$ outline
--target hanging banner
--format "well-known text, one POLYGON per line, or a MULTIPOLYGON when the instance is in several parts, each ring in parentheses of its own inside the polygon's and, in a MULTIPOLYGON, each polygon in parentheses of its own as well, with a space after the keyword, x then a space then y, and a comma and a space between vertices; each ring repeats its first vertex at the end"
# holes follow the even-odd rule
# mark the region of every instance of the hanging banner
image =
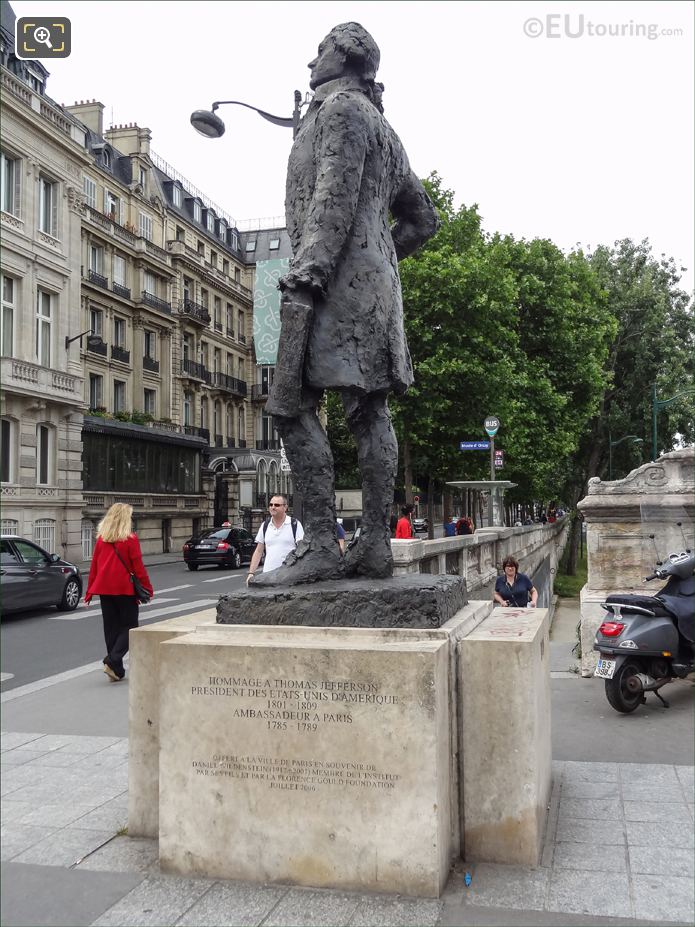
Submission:
POLYGON ((289 258, 283 258, 257 262, 255 271, 253 315, 253 335, 257 364, 272 365, 276 364, 280 325, 280 292, 278 288, 278 280, 289 270, 289 258))

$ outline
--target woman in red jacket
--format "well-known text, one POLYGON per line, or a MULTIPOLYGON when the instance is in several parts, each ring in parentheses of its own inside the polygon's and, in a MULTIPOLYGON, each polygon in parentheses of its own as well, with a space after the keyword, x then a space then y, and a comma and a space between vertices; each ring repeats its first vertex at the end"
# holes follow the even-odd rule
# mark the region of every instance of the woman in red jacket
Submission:
POLYGON ((98 526, 97 535, 84 602, 88 605, 93 595, 99 595, 102 613, 107 655, 104 659, 104 671, 113 682, 124 678, 123 658, 129 649, 129 630, 138 626, 139 603, 130 578, 132 572, 152 596, 153 590, 149 577, 143 563, 139 541, 132 529, 132 506, 116 502, 110 508, 98 526))
POLYGON ((403 506, 401 509, 401 517, 397 523, 395 537, 397 539, 409 539, 413 538, 413 530, 409 515, 410 516, 411 509, 407 506, 403 506))

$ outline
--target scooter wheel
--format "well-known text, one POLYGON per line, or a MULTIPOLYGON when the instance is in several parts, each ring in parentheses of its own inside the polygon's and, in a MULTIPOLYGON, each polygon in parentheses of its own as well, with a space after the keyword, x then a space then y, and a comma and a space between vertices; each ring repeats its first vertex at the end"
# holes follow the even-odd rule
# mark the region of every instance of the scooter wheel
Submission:
POLYGON ((641 686, 630 682, 631 678, 642 671, 638 663, 626 662, 620 668, 612 679, 605 679, 605 686, 606 696, 611 706, 617 711, 623 713, 630 713, 637 709, 644 700, 644 694, 641 686))

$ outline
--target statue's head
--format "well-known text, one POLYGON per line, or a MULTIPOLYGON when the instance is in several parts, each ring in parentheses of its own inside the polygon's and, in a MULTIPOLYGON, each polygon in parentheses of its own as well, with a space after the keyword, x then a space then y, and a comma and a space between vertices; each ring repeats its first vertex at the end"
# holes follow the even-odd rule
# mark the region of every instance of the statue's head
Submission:
POLYGON ((308 65, 311 70, 310 86, 314 89, 326 82, 340 77, 354 75, 373 83, 379 65, 380 57, 379 49, 371 35, 358 23, 351 22, 335 26, 319 45, 318 54, 308 65))

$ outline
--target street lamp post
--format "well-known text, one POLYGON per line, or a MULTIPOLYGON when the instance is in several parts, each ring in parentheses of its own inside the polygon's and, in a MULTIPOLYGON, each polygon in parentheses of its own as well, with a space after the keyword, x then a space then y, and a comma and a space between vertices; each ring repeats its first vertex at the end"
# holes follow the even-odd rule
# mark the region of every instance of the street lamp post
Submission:
POLYGON ((609 481, 612 481, 612 448, 628 440, 629 440, 633 443, 643 443, 643 439, 633 435, 627 435, 615 441, 611 441, 611 434, 609 430, 608 436, 609 438, 609 456, 608 477, 609 481))
POLYGON ((695 389, 688 389, 667 400, 658 400, 656 393, 656 385, 654 383, 652 393, 652 449, 653 451, 652 460, 655 461, 657 456, 657 412, 686 395, 695 393, 695 389))
POLYGON ((294 90, 294 109, 291 117, 281 117, 273 115, 256 107, 241 101, 217 101, 212 104, 210 111, 198 110, 192 113, 190 119, 192 125, 200 134, 208 138, 219 138, 225 133, 225 125, 221 118, 217 115, 216 110, 222 105, 239 105, 253 110, 258 113, 261 117, 274 124, 283 127, 291 128, 293 132, 293 138, 296 137, 300 119, 302 107, 309 104, 311 98, 308 93, 303 101, 300 91, 294 90))

